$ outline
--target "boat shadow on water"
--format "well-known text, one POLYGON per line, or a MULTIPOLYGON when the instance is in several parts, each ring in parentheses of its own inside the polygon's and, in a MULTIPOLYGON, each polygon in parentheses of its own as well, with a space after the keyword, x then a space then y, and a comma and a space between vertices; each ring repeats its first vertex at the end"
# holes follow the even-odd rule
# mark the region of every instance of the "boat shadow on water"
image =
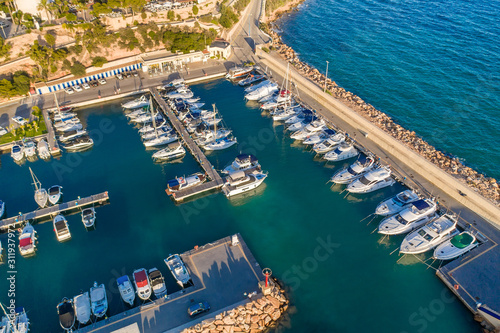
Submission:
POLYGON ((183 160, 184 156, 173 159, 167 159, 169 158, 161 159, 153 159, 154 164, 160 165, 173 164, 178 164, 183 163, 183 160))

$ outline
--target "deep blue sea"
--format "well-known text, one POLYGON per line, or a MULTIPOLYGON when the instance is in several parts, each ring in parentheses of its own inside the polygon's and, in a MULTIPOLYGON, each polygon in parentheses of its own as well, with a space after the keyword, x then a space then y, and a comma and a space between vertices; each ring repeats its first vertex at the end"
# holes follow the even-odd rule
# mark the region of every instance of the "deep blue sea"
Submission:
POLYGON ((485 0, 428 1, 362 0, 306 0, 299 10, 283 17, 278 26, 283 30, 283 41, 298 52, 300 58, 325 73, 327 60, 329 63, 329 77, 346 89, 351 91, 390 116, 403 126, 414 131, 437 148, 462 158, 466 164, 496 178, 500 178, 500 150, 497 143, 500 138, 500 24, 500 2, 485 0))

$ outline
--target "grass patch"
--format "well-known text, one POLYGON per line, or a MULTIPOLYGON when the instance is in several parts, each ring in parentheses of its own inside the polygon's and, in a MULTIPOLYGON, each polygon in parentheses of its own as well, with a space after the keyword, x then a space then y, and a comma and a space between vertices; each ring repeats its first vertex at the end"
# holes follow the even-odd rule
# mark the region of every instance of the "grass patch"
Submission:
POLYGON ((47 133, 47 128, 43 117, 42 115, 39 119, 28 124, 15 129, 15 135, 11 132, 8 133, 0 137, 0 144, 10 143, 11 142, 20 140, 23 138, 28 138, 38 136, 47 133), (37 129, 35 131, 34 122, 38 125, 37 129))

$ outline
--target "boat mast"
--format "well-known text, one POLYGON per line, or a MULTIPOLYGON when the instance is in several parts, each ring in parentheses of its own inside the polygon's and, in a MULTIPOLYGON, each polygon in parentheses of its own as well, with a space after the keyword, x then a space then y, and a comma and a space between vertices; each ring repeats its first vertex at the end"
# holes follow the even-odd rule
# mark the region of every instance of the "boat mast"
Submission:
POLYGON ((156 138, 157 139, 158 139, 158 135, 156 127, 156 123, 155 118, 156 118, 154 114, 154 109, 152 99, 150 95, 150 109, 151 113, 152 121, 153 126, 156 138))
POLYGON ((214 140, 217 140, 216 134, 217 130, 216 117, 216 107, 214 102, 213 106, 214 114, 214 140))
POLYGON ((2 303, 0 303, 0 306, 6 317, 11 325, 11 329, 12 328, 14 333, 19 333, 19 330, 15 327, 15 323, 14 319, 11 319, 11 316, 8 314, 7 313, 2 303))
POLYGON ((29 167, 30 172, 33 180, 33 183, 32 183, 35 187, 37 192, 41 187, 41 184, 38 179, 34 173, 31 169, 31 167, 29 167))

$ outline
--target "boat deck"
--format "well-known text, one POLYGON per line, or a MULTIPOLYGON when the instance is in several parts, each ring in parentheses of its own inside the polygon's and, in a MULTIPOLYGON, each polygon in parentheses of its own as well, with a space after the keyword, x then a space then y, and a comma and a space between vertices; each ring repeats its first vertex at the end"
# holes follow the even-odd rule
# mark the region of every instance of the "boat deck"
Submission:
MULTIPOLYGON (((75 331, 79 333, 98 332, 121 332, 129 328, 134 328, 133 332, 148 333, 179 332, 186 327, 190 327, 208 318, 213 318, 216 314, 236 307, 251 300, 244 295, 255 291, 259 292, 258 283, 263 277, 260 267, 240 235, 238 233, 239 244, 232 246, 230 237, 226 237, 215 242, 204 245, 188 251, 180 255, 191 275, 194 285, 169 295, 168 298, 162 298, 147 303, 75 331), (193 302, 208 301, 211 307, 210 311, 193 319, 188 316, 187 309, 193 302)), ((169 271, 164 274, 165 279, 174 279, 169 271)))
POLYGON ((18 227, 28 221, 36 221, 53 217, 60 213, 64 213, 73 210, 79 210, 91 205, 102 204, 110 200, 109 199, 108 191, 64 203, 58 204, 16 216, 0 220, 0 231, 5 231, 9 229, 18 227))

